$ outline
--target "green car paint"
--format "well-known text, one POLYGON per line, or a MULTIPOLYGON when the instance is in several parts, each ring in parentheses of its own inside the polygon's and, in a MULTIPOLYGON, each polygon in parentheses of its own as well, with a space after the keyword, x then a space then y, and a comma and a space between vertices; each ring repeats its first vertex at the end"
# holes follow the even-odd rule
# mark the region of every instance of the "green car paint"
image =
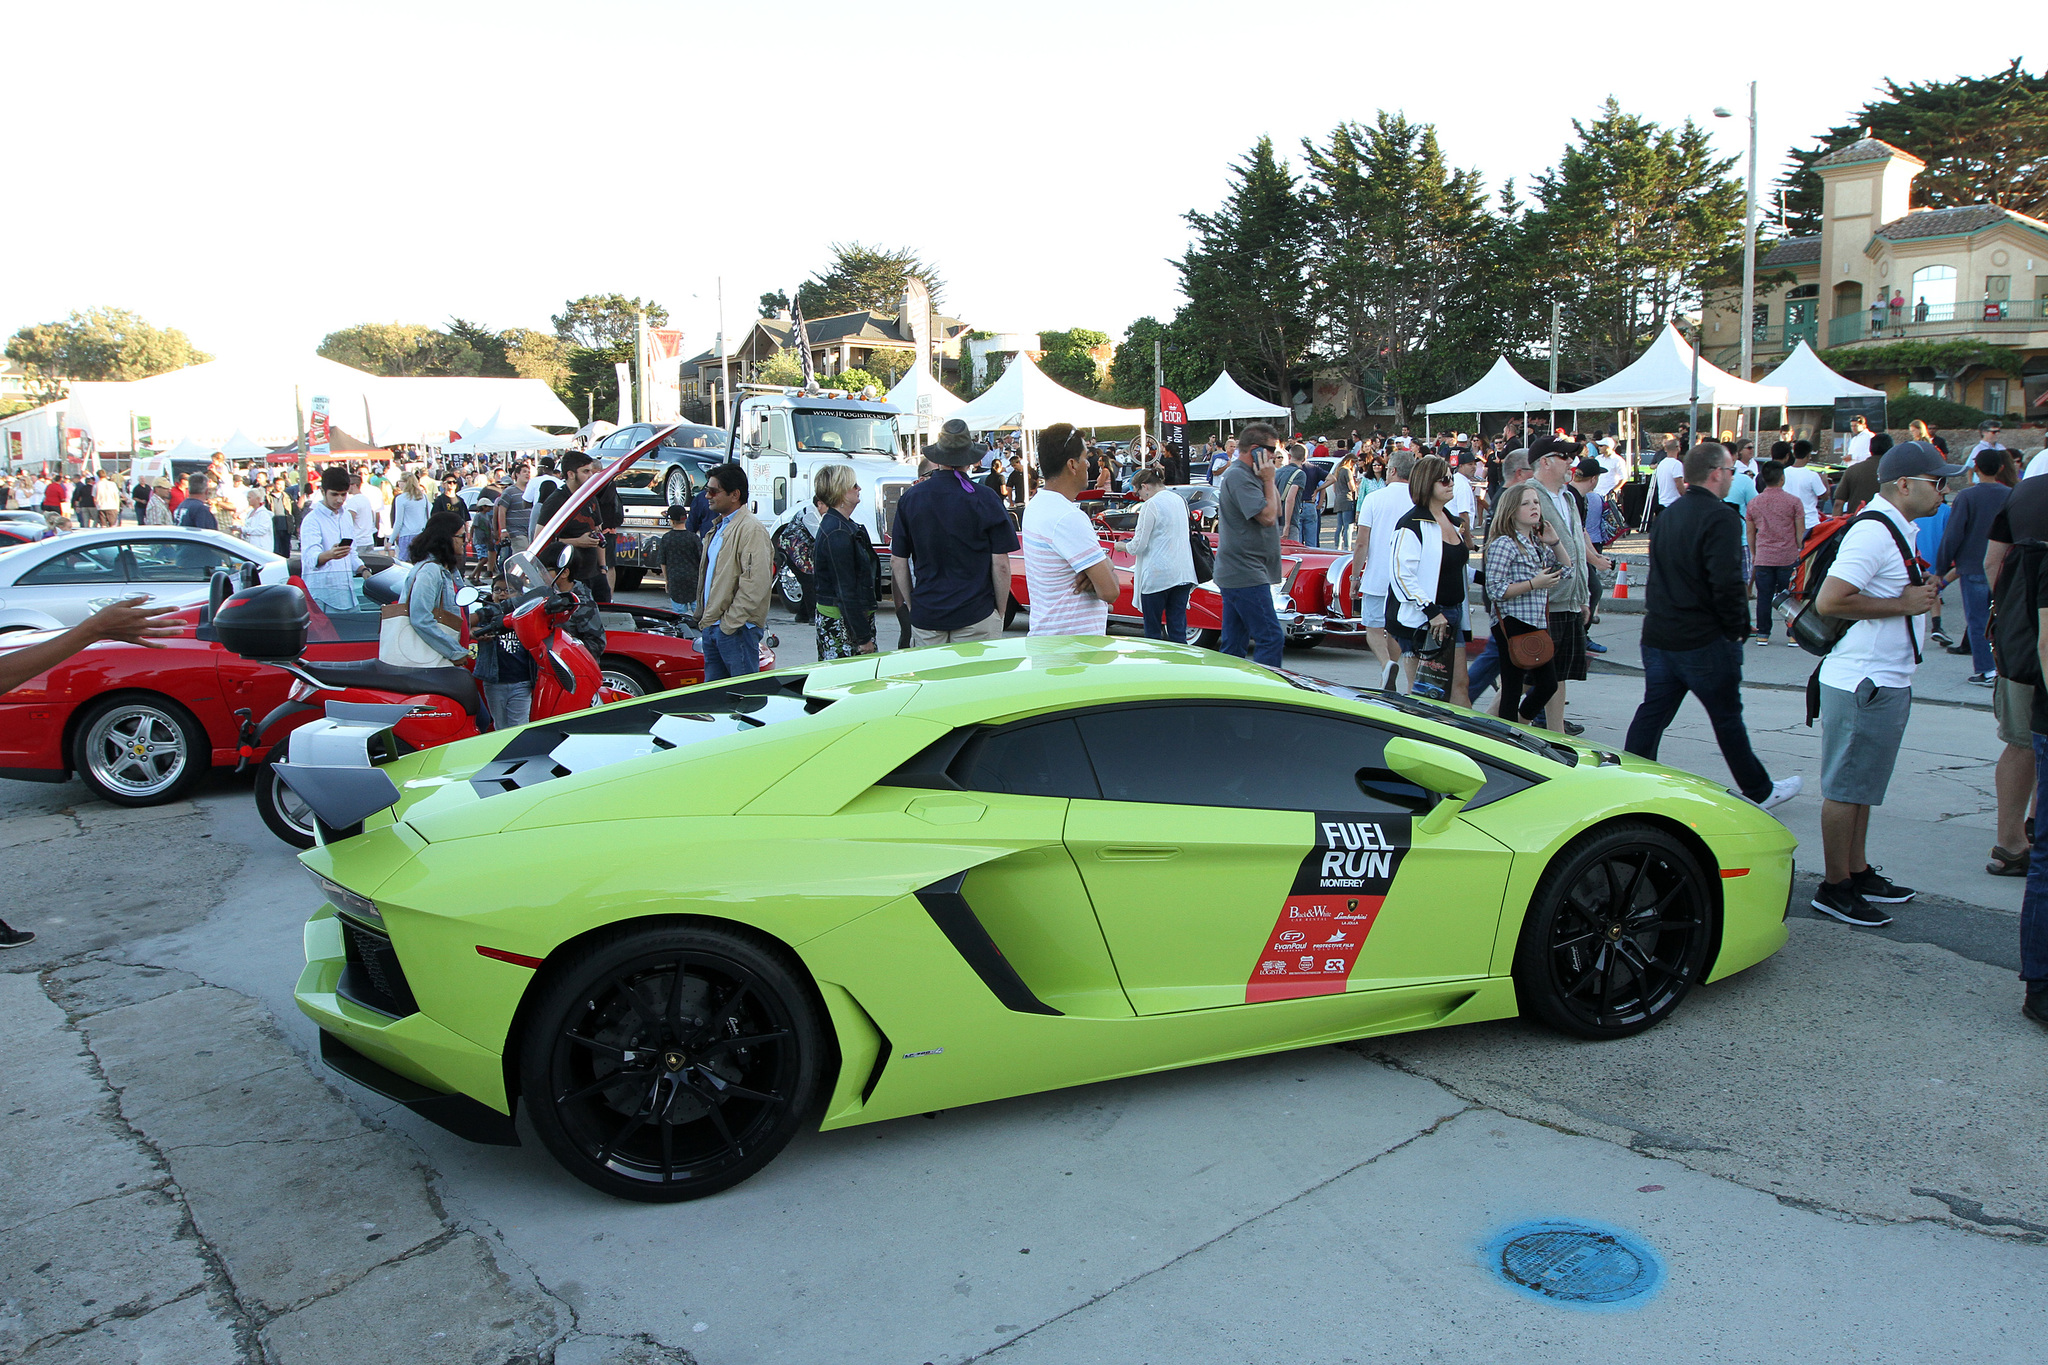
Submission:
MULTIPOLYGON (((347 998, 338 907, 323 905, 308 925, 298 1004, 324 1030, 405 1080, 509 1113, 519 1010, 563 946, 615 925, 689 918, 742 925, 787 946, 816 984, 837 1045, 826 1128, 1232 1057, 1517 1014, 1513 968, 1524 916, 1548 866, 1587 831, 1619 819, 1647 821, 1680 837, 1704 871, 1720 925, 1705 977, 1720 980, 1783 946, 1795 840, 1779 821, 1703 779, 1629 757, 1523 739, 1469 713, 1356 696, 1198 649, 1125 638, 1075 637, 962 644, 830 663, 739 681, 778 692, 770 724, 674 721, 712 735, 501 790, 479 777, 527 731, 499 732, 389 762, 398 804, 301 856, 312 872, 374 902, 418 1008, 395 1017, 347 998), (1389 769, 1428 768, 1447 792, 1460 771, 1520 774, 1518 788, 1498 799, 1443 797, 1427 815, 1128 801, 893 784, 884 780, 961 730, 1091 709, 1181 702, 1285 709, 1291 724, 1363 723, 1384 734, 1389 769), (964 873, 956 891, 1022 984, 1025 1003, 1003 999, 918 895, 964 873)), ((584 714, 687 712, 690 698, 727 695, 717 683, 584 714)))

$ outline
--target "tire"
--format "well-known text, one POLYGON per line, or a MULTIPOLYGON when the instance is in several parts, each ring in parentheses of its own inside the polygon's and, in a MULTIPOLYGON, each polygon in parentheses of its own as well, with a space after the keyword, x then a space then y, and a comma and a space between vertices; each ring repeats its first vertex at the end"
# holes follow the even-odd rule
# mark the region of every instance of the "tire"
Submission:
POLYGON ((667 506, 687 506, 693 493, 692 482, 688 473, 681 466, 674 466, 668 470, 664 480, 664 494, 667 506))
POLYGON ((212 745, 204 729, 185 707, 166 697, 149 693, 126 693, 104 698, 86 710, 73 734, 72 766, 101 797, 117 805, 136 807, 163 804, 179 799, 210 770, 212 745), (134 753, 139 744, 150 752, 134 753))
POLYGON ((802 582, 795 570, 786 564, 778 566, 775 581, 775 591, 782 603, 793 611, 799 609, 804 599, 802 582))
POLYGON ((1325 633, 1317 632, 1304 637, 1290 638, 1285 642, 1286 648, 1304 650, 1312 649, 1322 644, 1325 633))
POLYGON ((268 760, 256 770, 254 794, 257 810, 265 825, 285 843, 302 850, 315 846, 315 817, 309 807, 275 773, 273 764, 286 758, 286 744, 273 749, 268 760))
POLYGON ((619 591, 633 591, 640 588, 646 571, 640 567, 619 566, 615 568, 616 586, 619 591))
POLYGON ((1588 1039, 1616 1039, 1639 1033, 1667 1017, 1704 973, 1715 913, 1705 874, 1690 850, 1675 836, 1656 826, 1628 821, 1600 828, 1566 848, 1541 879, 1523 924, 1513 969, 1521 1011, 1563 1032, 1588 1039))
POLYGON ((747 1179, 780 1153, 810 1113, 825 1075, 828 1044, 819 1009, 797 971, 770 944, 742 930, 672 925, 625 931, 592 943, 551 972, 521 1037, 520 1079, 534 1129, 569 1173, 606 1194, 642 1202, 672 1202, 708 1196, 747 1179))
POLYGON ((606 654, 600 662, 604 686, 635 696, 645 696, 662 690, 659 680, 653 672, 638 662, 616 655, 606 654))
POLYGON ((1011 598, 1006 603, 1003 615, 1003 629, 1007 631, 1014 629, 1017 618, 1022 610, 1015 599, 1011 598))
POLYGON ((1220 630, 1190 625, 1185 630, 1185 643, 1191 646, 1214 650, 1220 642, 1220 630))

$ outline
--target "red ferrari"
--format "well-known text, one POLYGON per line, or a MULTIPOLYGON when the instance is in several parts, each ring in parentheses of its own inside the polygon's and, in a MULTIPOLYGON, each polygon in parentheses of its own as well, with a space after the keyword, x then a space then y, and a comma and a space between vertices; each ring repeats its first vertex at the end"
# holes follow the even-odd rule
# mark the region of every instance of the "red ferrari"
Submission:
MULTIPOLYGON (((0 699, 0 777, 61 783, 76 773, 110 802, 132 807, 178 800, 211 768, 238 765, 239 710, 260 720, 285 701, 294 681, 284 670, 242 659, 210 638, 210 628, 197 626, 199 606, 177 614, 194 627, 191 635, 166 639, 161 650, 116 643, 95 644, 0 699)), ((688 629, 673 611, 618 602, 601 608, 608 646, 600 662, 606 686, 635 695, 681 687, 703 680, 702 658, 688 629)), ((306 658, 314 663, 375 658, 381 617, 374 606, 365 612, 328 615, 314 608, 306 658)), ((48 638, 41 633, 0 635, 0 651, 48 638)), ((319 713, 316 707, 283 722, 278 734, 319 713)), ((763 668, 773 667, 773 655, 763 647, 763 668)))

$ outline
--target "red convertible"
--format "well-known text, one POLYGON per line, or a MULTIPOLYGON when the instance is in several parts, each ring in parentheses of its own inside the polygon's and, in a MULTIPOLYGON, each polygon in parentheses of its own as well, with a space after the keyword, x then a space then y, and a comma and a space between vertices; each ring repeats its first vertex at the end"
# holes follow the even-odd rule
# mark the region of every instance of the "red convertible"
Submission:
MULTIPOLYGON (((182 797, 211 769, 240 763, 238 710, 262 719, 286 700, 294 679, 281 669, 246 660, 226 650, 198 622, 200 606, 175 614, 193 627, 190 635, 166 639, 161 650, 111 642, 95 644, 0 699, 0 777, 61 783, 78 772, 97 793, 118 805, 158 805, 182 797)), ((616 602, 601 608, 608 643, 601 664, 606 686, 635 695, 685 686, 702 680, 702 658, 687 628, 673 611, 616 602)), ((315 663, 375 658, 381 614, 373 603, 364 611, 328 614, 314 608, 306 657, 315 663)), ((0 636, 0 651, 46 639, 46 634, 22 632, 0 636)), ((316 707, 283 723, 277 734, 319 713, 316 707)), ((268 748, 250 755, 260 763, 268 748)), ((764 648, 764 668, 774 664, 764 648)))

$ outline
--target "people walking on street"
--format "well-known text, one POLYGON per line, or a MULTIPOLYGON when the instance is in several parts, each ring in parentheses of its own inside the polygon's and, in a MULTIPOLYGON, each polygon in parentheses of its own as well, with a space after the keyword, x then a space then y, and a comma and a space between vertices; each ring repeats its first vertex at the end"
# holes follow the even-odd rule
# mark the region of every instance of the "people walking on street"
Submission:
MULTIPOLYGON (((1765 461, 1759 469, 1759 492, 1743 510, 1755 592, 1755 644, 1770 644, 1775 604, 1780 596, 1791 590, 1803 543, 1804 508, 1784 487, 1785 466, 1774 459, 1765 461)), ((1788 630, 1787 643, 1797 647, 1788 630)))
POLYGON ((410 562, 409 545, 413 538, 423 529, 431 513, 430 502, 416 474, 408 473, 401 478, 399 494, 394 498, 391 511, 394 561, 410 562))
POLYGON ((1503 489, 1490 527, 1484 555, 1486 602, 1495 619, 1492 633, 1500 658, 1500 695, 1495 711, 1504 719, 1529 723, 1542 713, 1557 688, 1553 643, 1548 636, 1548 592, 1562 577, 1555 549, 1555 534, 1542 515, 1537 490, 1525 483, 1503 489), (1542 656, 1526 667, 1514 661, 1517 637, 1542 635, 1533 653, 1542 656))
POLYGON ((1820 472, 1807 466, 1814 452, 1811 444, 1803 440, 1794 443, 1791 449, 1792 463, 1786 470, 1783 482, 1784 490, 1799 500, 1803 511, 1802 536, 1816 526, 1821 518, 1820 506, 1829 496, 1829 485, 1820 472))
POLYGON ((1550 631, 1554 641, 1558 690, 1545 715, 1548 728, 1565 733, 1578 733, 1565 718, 1569 682, 1587 679, 1586 633, 1592 615, 1590 571, 1608 569, 1612 563, 1592 548, 1566 482, 1579 447, 1560 438, 1539 438, 1534 449, 1534 481, 1540 491, 1539 506, 1556 536, 1556 547, 1564 577, 1549 591, 1550 631))
MULTIPOLYGON (((2014 679, 2011 666, 2001 665, 1992 690, 1992 710, 2002 749, 1994 769, 1996 832, 1986 869, 1993 876, 2026 877, 2029 859, 2029 807, 2038 784, 2031 723, 2034 686, 2014 679)), ((1984 567, 1993 592, 1993 641, 1995 658, 2004 659, 2007 649, 1999 637, 2015 640, 2013 624, 2026 625, 2024 606, 2017 608, 2018 622, 2009 619, 2008 603, 2024 601, 2017 591, 2038 566, 2039 547, 2023 547, 2034 552, 2032 559, 2015 543, 2009 520, 2015 503, 2010 498, 1994 519, 1988 536, 1984 567)), ((2048 480, 2022 483, 2028 502, 2048 498, 2048 480)), ((2038 616, 2033 623, 2038 638, 2038 616)))
POLYGON ((1394 540, 1390 629, 1398 623, 1404 647, 1418 654, 1448 648, 1451 670, 1445 699, 1456 706, 1470 706, 1463 637, 1467 589, 1465 571, 1472 549, 1460 523, 1449 513, 1455 482, 1447 461, 1434 455, 1417 458, 1410 476, 1411 509, 1397 524, 1394 540))
MULTIPOLYGON (((738 464, 729 462, 715 467, 706 474, 706 491, 716 519, 706 540, 698 590, 701 653, 707 682, 759 672, 759 645, 765 630, 770 591, 775 571, 774 551, 765 529, 748 508, 749 490, 746 473, 738 464)), ((564 468, 572 473, 577 453, 565 457, 564 468)))
POLYGON ((1997 478, 2003 467, 2005 452, 2000 449, 1981 449, 1974 455, 1975 482, 1952 497, 1948 522, 1932 562, 1937 596, 1946 581, 1955 581, 1960 587, 1966 630, 1966 646, 1974 669, 1967 681, 1980 686, 1991 686, 1996 674, 1987 632, 1990 602, 1990 584, 1983 571, 1990 526, 2013 492, 1997 478))
POLYGON ((1133 559, 1134 589, 1143 618, 1145 637, 1179 643, 1187 641, 1186 611, 1195 578, 1187 504, 1177 495, 1166 491, 1163 472, 1152 466, 1139 472, 1136 492, 1143 502, 1128 547, 1133 559))
MULTIPOLYGON (((1015 527, 998 494, 966 473, 979 464, 986 450, 972 439, 963 420, 950 419, 924 456, 938 468, 901 493, 890 538, 892 582, 903 584, 916 646, 998 638, 1003 632, 1012 582, 1010 554, 1020 548, 1015 527)), ((1038 602, 1031 601, 1034 634, 1038 623, 1038 602)))
POLYGON ((1368 644, 1381 666, 1380 691, 1393 687, 1402 651, 1386 630, 1385 612, 1391 576, 1394 528, 1413 506, 1408 484, 1415 457, 1411 450, 1395 450, 1390 461, 1374 461, 1374 469, 1388 481, 1360 498, 1352 550, 1351 580, 1358 612, 1363 622, 1368 644))
POLYGON ((1281 523, 1287 537, 1304 544, 1314 545, 1313 523, 1316 517, 1310 490, 1315 481, 1313 472, 1305 463, 1306 451, 1299 442, 1287 446, 1284 463, 1275 473, 1275 486, 1281 498, 1281 523))
POLYGON ((824 660, 877 652, 875 613, 880 591, 880 562, 864 527, 852 519, 861 493, 853 467, 833 463, 819 468, 813 478, 814 502, 823 510, 814 544, 815 612, 818 658, 824 660))
MULTIPOLYGON (((1075 504, 1088 488, 1085 438, 1068 423, 1057 423, 1041 432, 1038 445, 1040 488, 1024 511, 1022 537, 1030 615, 1030 636, 1106 634, 1109 608, 1119 594, 1114 572, 1087 515, 1075 504)), ((947 477, 942 469, 927 482, 947 477)))
POLYGON ((1941 499, 1943 482, 1964 468, 1946 463, 1932 445, 1905 441, 1880 457, 1880 490, 1870 507, 1843 531, 1837 553, 1813 601, 1818 613, 1854 622, 1820 663, 1816 676, 1822 731, 1822 832, 1827 877, 1811 899, 1815 910, 1853 926, 1882 926, 1891 918, 1875 906, 1907 902, 1916 892, 1891 882, 1866 860, 1870 807, 1882 804, 1911 711, 1911 680, 1922 655, 1922 617, 1931 609, 1935 588, 1922 577, 1912 550, 1913 519, 1927 514, 1941 499))
MULTIPOLYGON (((2048 822, 2037 818, 2043 797, 2048 797, 2048 688, 2029 687, 2028 726, 2036 779, 2034 822, 2020 920, 2020 976, 2024 985, 2023 1015, 2048 1027, 2048 822)), ((2006 505, 2001 536, 1993 536, 2012 551, 2004 557, 2005 581, 2001 583, 2000 640, 2009 639, 2003 613, 2012 604, 2032 606, 2036 659, 2048 666, 2048 631, 2038 630, 2042 608, 2048 605, 2048 483, 2048 478, 2025 479, 2006 505)), ((2000 760, 2001 826, 2005 820, 2005 762, 2000 760)), ((2012 686, 2006 677, 1999 678, 2000 689, 2012 686)), ((2001 736, 2006 732, 2006 717, 2000 716, 2001 736)))
POLYGON ((1743 719, 1741 646, 1749 631, 1747 599, 1741 572, 1743 521, 1726 499, 1734 465, 1726 448, 1708 441, 1689 451, 1684 466, 1688 492, 1652 526, 1641 651, 1645 675, 1644 697, 1627 731, 1625 751, 1655 761, 1664 732, 1690 692, 1708 713, 1721 753, 1741 794, 1768 810, 1800 793, 1803 780, 1797 774, 1774 782, 1751 746, 1743 719))
POLYGON ((1222 602, 1220 651, 1277 668, 1282 663, 1283 638, 1272 598, 1272 587, 1281 581, 1281 497, 1276 481, 1280 465, 1278 432, 1268 423, 1254 422, 1240 430, 1237 453, 1218 479, 1218 543, 1214 577, 1222 602))

